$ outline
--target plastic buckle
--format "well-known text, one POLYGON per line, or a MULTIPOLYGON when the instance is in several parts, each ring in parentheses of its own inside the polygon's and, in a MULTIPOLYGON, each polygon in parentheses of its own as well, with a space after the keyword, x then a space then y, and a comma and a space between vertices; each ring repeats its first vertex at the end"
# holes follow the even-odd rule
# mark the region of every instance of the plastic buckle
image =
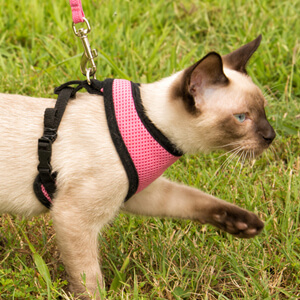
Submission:
POLYGON ((51 173, 52 169, 50 163, 52 151, 52 142, 49 138, 43 137, 38 140, 38 155, 40 163, 39 164, 37 168, 40 173, 51 173))

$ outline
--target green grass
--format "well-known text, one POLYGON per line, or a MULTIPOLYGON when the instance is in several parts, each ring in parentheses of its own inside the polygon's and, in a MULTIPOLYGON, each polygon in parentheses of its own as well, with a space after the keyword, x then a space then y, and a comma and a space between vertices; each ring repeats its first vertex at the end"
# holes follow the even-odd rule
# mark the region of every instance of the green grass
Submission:
MULTIPOLYGON (((84 11, 92 27, 92 32, 89 36, 91 46, 99 51, 97 79, 125 76, 137 82, 149 82, 157 80, 190 65, 212 50, 225 54, 251 40, 262 32, 263 42, 250 63, 248 70, 253 79, 263 90, 268 100, 267 114, 278 135, 271 150, 267 151, 253 166, 248 164, 242 170, 235 160, 226 168, 214 175, 225 158, 215 154, 184 157, 165 173, 169 178, 186 183, 258 213, 266 224, 262 234, 252 240, 239 240, 210 226, 203 226, 187 221, 134 217, 121 214, 100 236, 102 265, 105 277, 106 289, 101 293, 110 299, 300 299, 300 206, 299 195, 300 141, 299 137, 300 119, 300 80, 299 63, 300 43, 299 0, 201 1, 135 0, 131 1, 84 1, 84 11)), ((53 97, 53 88, 69 80, 82 78, 79 67, 82 50, 81 42, 73 35, 68 1, 0 1, 0 72, 1 76, 0 91, 46 97, 53 97)), ((0 299, 75 299, 62 291, 66 285, 64 269, 60 261, 50 218, 46 216, 25 220, 19 217, 5 215, 0 218, 0 235, 5 237, 5 246, 0 248, 0 299)))

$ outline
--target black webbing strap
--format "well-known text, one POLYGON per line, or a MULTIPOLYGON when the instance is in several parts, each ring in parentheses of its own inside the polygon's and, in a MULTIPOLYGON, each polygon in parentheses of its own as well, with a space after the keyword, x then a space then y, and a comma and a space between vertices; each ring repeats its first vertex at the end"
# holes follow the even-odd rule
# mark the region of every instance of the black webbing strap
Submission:
POLYGON ((54 108, 46 108, 44 116, 44 132, 42 137, 38 141, 38 154, 39 162, 38 169, 39 173, 35 180, 34 185, 34 190, 37 195, 39 200, 49 209, 51 205, 51 200, 56 189, 56 173, 52 173, 51 161, 52 149, 52 143, 56 140, 57 136, 57 131, 69 99, 70 99, 73 89, 69 87, 63 89, 59 94, 56 104, 54 108))
POLYGON ((52 149, 52 145, 57 137, 57 131, 70 98, 75 98, 76 94, 80 89, 85 88, 89 93, 102 95, 101 88, 103 87, 102 82, 95 80, 91 80, 91 86, 85 81, 71 81, 66 83, 55 89, 55 93, 59 95, 54 108, 46 108, 44 116, 44 129, 43 136, 38 141, 38 156, 39 160, 38 171, 39 172, 34 182, 34 191, 40 202, 48 208, 50 208, 53 197, 56 190, 56 178, 57 174, 56 172, 52 173, 51 161, 52 149), (70 87, 76 83, 77 87, 70 87))

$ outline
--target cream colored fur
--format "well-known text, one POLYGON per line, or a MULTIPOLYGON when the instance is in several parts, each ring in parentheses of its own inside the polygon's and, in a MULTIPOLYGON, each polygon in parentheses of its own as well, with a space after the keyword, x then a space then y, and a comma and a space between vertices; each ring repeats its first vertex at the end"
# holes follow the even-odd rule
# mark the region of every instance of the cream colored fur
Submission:
MULTIPOLYGON (((97 282, 102 283, 102 276, 98 261, 97 235, 102 227, 114 218, 120 209, 130 213, 154 216, 184 218, 212 224, 226 231, 241 237, 253 237, 262 230, 263 224, 256 215, 193 188, 173 183, 161 177, 143 191, 135 195, 127 202, 123 202, 128 190, 128 182, 127 177, 109 134, 102 97, 85 93, 79 95, 68 104, 58 132, 58 138, 53 145, 52 164, 54 170, 58 171, 57 190, 51 212, 61 256, 69 276, 71 290, 79 293, 84 292, 80 277, 85 272, 88 291, 97 297, 97 282)), ((238 140, 246 151, 261 152, 264 148, 252 129, 254 120, 242 125, 234 119, 233 114, 244 112, 250 102, 258 107, 264 106, 262 94, 247 75, 225 68, 224 71, 231 84, 217 89, 208 88, 195 99, 195 104, 201 113, 192 115, 186 108, 182 99, 173 99, 172 92, 175 86, 183 79, 185 72, 181 72, 155 83, 141 85, 142 101, 148 116, 159 129, 180 149, 187 153, 205 152, 224 147, 229 142, 220 137, 222 131, 217 125, 224 116, 228 117, 233 125, 250 134, 238 140), (257 96, 249 100, 250 93, 257 96)), ((43 131, 43 116, 45 108, 54 106, 55 100, 14 95, 0 94, 0 213, 20 214, 26 216, 36 215, 48 211, 35 197, 32 186, 37 173, 37 142, 43 131)))

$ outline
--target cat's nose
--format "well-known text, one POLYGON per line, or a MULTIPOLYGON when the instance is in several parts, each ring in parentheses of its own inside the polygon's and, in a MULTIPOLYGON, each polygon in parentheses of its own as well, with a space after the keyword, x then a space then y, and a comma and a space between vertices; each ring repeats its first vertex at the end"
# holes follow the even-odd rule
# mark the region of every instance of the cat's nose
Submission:
POLYGON ((266 130, 263 131, 265 132, 261 132, 261 134, 263 138, 268 145, 270 145, 276 136, 276 134, 272 126, 271 127, 270 123, 266 130))

